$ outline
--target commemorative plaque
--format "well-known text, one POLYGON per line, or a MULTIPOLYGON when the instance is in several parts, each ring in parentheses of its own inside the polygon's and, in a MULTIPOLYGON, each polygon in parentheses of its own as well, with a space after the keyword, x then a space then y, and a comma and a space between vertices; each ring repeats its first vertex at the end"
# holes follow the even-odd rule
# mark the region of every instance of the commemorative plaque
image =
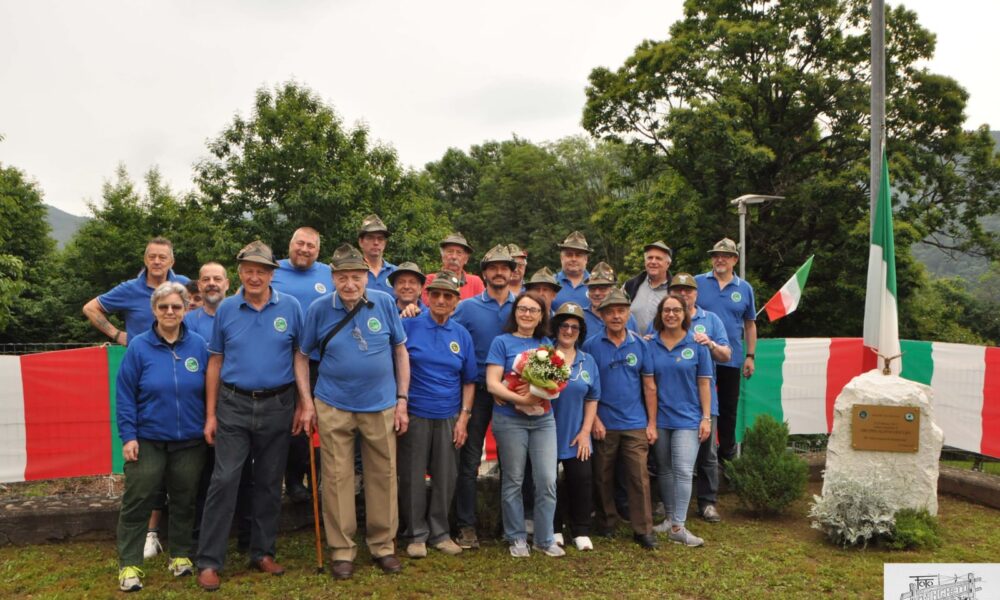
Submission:
POLYGON ((864 405, 857 404, 852 407, 852 449, 863 450, 916 453, 919 448, 920 406, 898 406, 864 405))

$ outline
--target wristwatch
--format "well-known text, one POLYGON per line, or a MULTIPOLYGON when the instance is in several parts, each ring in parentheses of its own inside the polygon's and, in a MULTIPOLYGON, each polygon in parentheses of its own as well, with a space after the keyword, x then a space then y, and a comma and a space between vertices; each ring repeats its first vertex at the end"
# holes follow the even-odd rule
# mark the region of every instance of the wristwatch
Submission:
POLYGON ((472 412, 473 412, 471 408, 469 408, 461 407, 461 412, 467 414, 471 416, 472 412))
POLYGON ((755 357, 755 353, 747 353, 746 356, 746 358, 749 358, 754 359, 755 357))
POLYGON ((397 394, 396 398, 398 399, 396 400, 401 400, 408 401, 408 395, 404 394, 397 394))

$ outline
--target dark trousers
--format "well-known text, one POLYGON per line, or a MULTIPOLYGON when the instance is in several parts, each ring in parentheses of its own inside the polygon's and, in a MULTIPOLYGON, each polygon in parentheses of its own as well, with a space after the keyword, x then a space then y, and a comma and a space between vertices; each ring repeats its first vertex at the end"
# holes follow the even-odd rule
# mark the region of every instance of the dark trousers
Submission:
POLYGON ((477 383, 472 411, 467 427, 467 441, 460 450, 459 467, 455 494, 456 518, 458 527, 475 527, 477 522, 476 514, 477 502, 477 487, 478 472, 481 462, 486 432, 492 418, 494 399, 485 389, 485 385, 477 383))
POLYGON ((458 470, 459 451, 454 447, 453 432, 457 417, 438 419, 429 419, 411 416, 408 431, 397 441, 397 468, 399 480, 399 497, 401 529, 400 538, 405 543, 418 542, 435 544, 450 538, 449 513, 454 494, 458 470), (431 475, 431 486, 429 502, 425 479, 426 473, 431 475))
MULTIPOLYGON (((252 511, 251 507, 253 490, 252 467, 252 460, 248 457, 244 464, 240 479, 235 514, 237 529, 238 549, 245 551, 249 548, 252 511)), ((200 536, 200 527, 204 512, 204 508, 215 462, 215 446, 207 446, 206 458, 199 483, 196 505, 194 539, 196 543, 200 536)))
POLYGON ((615 527, 617 515, 614 497, 615 473, 615 464, 618 457, 622 456, 625 475, 624 480, 628 497, 630 521, 635 534, 649 534, 652 530, 652 520, 649 477, 647 467, 649 448, 644 429, 635 430, 608 431, 604 440, 594 440, 594 475, 597 500, 597 516, 600 527, 606 531, 615 527))
POLYGON ((718 449, 718 459, 723 460, 733 460, 736 455, 735 433, 737 412, 738 406, 741 369, 732 367, 717 366, 717 392, 719 404, 718 427, 719 444, 718 449))
POLYGON ((589 536, 591 532, 593 505, 593 460, 580 461, 577 457, 559 460, 563 467, 563 477, 558 486, 558 494, 555 515, 554 532, 560 534, 565 526, 569 526, 571 537, 589 536))
POLYGON ((125 488, 122 500, 117 530, 117 537, 120 566, 141 566, 143 562, 143 549, 147 526, 156 495, 164 484, 168 493, 170 514, 168 534, 168 550, 170 558, 186 558, 192 555, 195 506, 199 478, 205 458, 205 444, 201 442, 174 449, 166 442, 139 440, 138 460, 124 463, 125 488))
POLYGON ((709 505, 717 504, 718 480, 718 464, 716 446, 717 417, 713 416, 711 421, 712 425, 711 435, 705 441, 700 443, 695 468, 695 481, 699 512, 709 505))
POLYGON ((275 556, 275 546, 281 503, 281 486, 287 455, 288 440, 296 401, 296 391, 292 387, 279 394, 255 399, 222 386, 219 392, 217 411, 218 426, 215 441, 215 463, 202 520, 197 562, 199 568, 222 569, 237 499, 239 482, 247 457, 252 459, 253 498, 249 554, 251 560, 259 560, 265 556, 275 556))
MULTIPOLYGON (((314 452, 314 460, 319 461, 319 454, 316 449, 312 447, 311 438, 303 433, 295 436, 289 435, 288 455, 285 470, 285 485, 288 490, 303 485, 303 481, 309 482, 310 464, 309 452, 314 452)), ((319 361, 309 360, 310 390, 314 392, 318 376, 319 361)), ((318 480, 320 474, 320 467, 317 461, 316 471, 318 480)))

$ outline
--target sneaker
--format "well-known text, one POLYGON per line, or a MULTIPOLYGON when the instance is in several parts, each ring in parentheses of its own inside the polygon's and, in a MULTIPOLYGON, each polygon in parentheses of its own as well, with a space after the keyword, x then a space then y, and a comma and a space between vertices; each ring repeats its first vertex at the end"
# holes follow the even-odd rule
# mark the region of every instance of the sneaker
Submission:
POLYGON ((427 551, 426 544, 422 542, 415 542, 407 545, 406 550, 407 555, 411 558, 417 559, 418 558, 425 558, 427 555, 427 551))
POLYGON ((667 534, 671 532, 671 521, 668 519, 658 524, 652 528, 653 532, 661 534, 667 534))
POLYGON ((540 551, 546 555, 550 557, 561 557, 565 556, 566 552, 557 544, 554 543, 546 548, 535 545, 534 548, 540 551))
POLYGON ((712 523, 716 523, 721 521, 721 517, 716 508, 715 504, 710 504, 700 511, 702 519, 708 522, 712 523))
POLYGON ((658 501, 655 505, 652 510, 653 519, 665 519, 667 516, 665 505, 662 501, 658 501))
POLYGON ((479 549, 479 543, 476 532, 475 527, 461 527, 460 529, 459 536, 456 541, 459 546, 464 549, 479 549))
POLYGON ((172 559, 167 569, 176 577, 187 576, 193 575, 194 567, 189 558, 183 557, 185 558, 176 558, 172 559))
POLYGON ((446 539, 433 545, 435 549, 447 555, 453 556, 461 553, 463 549, 450 538, 446 538, 446 539))
POLYGON ((162 551, 162 546, 158 538, 157 532, 153 531, 148 531, 146 538, 143 554, 144 559, 148 560, 154 557, 162 551))
POLYGON ((691 547, 696 547, 704 545, 704 539, 691 534, 686 528, 682 527, 678 531, 671 530, 668 535, 668 539, 673 542, 691 547))
POLYGON ((143 571, 137 567, 133 566, 127 566, 120 569, 119 574, 119 590, 126 592, 133 592, 141 590, 143 588, 141 579, 144 575, 143 571))
POLYGON ((519 539, 510 544, 509 549, 511 556, 518 558, 530 557, 530 549, 526 541, 527 540, 519 539))
POLYGON ((593 544, 591 540, 588 536, 579 536, 574 538, 574 543, 578 551, 590 551, 594 549, 593 544))
POLYGON ((554 540, 555 544, 561 547, 565 545, 563 533, 555 533, 554 536, 554 540))

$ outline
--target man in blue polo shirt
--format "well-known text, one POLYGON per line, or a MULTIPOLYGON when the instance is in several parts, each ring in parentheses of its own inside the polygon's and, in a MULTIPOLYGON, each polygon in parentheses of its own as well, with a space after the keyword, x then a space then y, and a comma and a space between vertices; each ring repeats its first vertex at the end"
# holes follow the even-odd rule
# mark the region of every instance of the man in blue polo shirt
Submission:
POLYGON ((650 484, 647 469, 649 446, 656 442, 656 422, 657 400, 652 365, 646 343, 641 337, 626 328, 630 302, 624 292, 616 289, 611 291, 599 307, 605 323, 605 332, 588 338, 582 349, 594 358, 598 366, 602 388, 601 399, 592 432, 595 444, 594 457, 594 475, 597 503, 598 524, 604 535, 612 535, 618 517, 614 497, 616 461, 621 456, 629 507, 629 515, 635 541, 645 549, 654 549, 658 545, 653 532, 650 484))
MULTIPOLYGON (((612 267, 605 262, 601 262, 594 266, 586 283, 587 304, 583 304, 586 327, 588 337, 604 333, 605 328, 604 322, 600 315, 598 308, 617 283, 616 276, 612 267)), ((630 313, 626 326, 629 331, 639 334, 634 316, 630 313)))
POLYGON ((144 254, 144 267, 136 278, 123 282, 104 294, 92 299, 84 305, 82 311, 95 328, 116 343, 126 345, 131 337, 142 333, 151 327, 154 319, 150 305, 150 298, 156 287, 168 280, 186 284, 190 280, 182 275, 176 275, 172 270, 174 255, 171 241, 163 237, 155 237, 148 242, 144 254), (121 313, 125 321, 125 330, 123 331, 107 320, 107 314, 121 313))
MULTIPOLYGON (((690 329, 696 342, 707 347, 713 362, 713 366, 731 360, 732 351, 724 325, 717 315, 697 306, 698 295, 697 280, 689 273, 679 273, 672 278, 670 285, 670 293, 683 299, 689 308, 691 319, 690 329)), ((701 442, 695 464, 696 482, 699 515, 708 522, 719 522, 721 518, 716 507, 718 488, 718 465, 716 443, 715 441, 719 411, 717 391, 714 380, 710 386, 711 396, 711 434, 707 440, 701 442)), ((669 519, 664 523, 670 527, 669 519)))
POLYGON ((332 573, 335 579, 347 579, 353 576, 357 548, 353 538, 357 530, 354 488, 354 450, 356 435, 361 441, 366 512, 366 543, 375 562, 384 573, 398 573, 402 567, 395 553, 394 541, 398 526, 397 457, 396 436, 405 434, 408 426, 407 406, 410 374, 405 332, 392 297, 377 290, 366 290, 369 267, 360 251, 345 243, 335 251, 331 263, 336 291, 316 300, 307 311, 301 353, 320 352, 319 378, 315 389, 317 424, 321 440, 324 521, 327 543, 332 549, 332 573))
POLYGON ((492 417, 494 401, 492 395, 487 391, 485 382, 486 360, 492 341, 503 332, 503 326, 510 314, 514 298, 508 287, 511 274, 516 266, 507 248, 499 244, 485 254, 480 265, 486 284, 486 290, 459 303, 452 319, 467 329, 471 336, 475 348, 477 375, 473 405, 467 428, 467 441, 461 448, 459 470, 455 494, 456 518, 459 530, 458 545, 464 549, 479 548, 479 543, 476 531, 477 481, 486 433, 492 417))
POLYGON ((308 378, 308 358, 297 352, 302 334, 302 313, 297 299, 272 289, 273 270, 278 266, 269 247, 258 240, 243 248, 237 258, 242 290, 220 304, 208 350, 210 354, 206 374, 206 442, 215 445, 215 464, 206 500, 200 531, 197 564, 200 569, 198 585, 207 590, 218 589, 242 471, 248 455, 253 461, 252 523, 249 550, 251 568, 273 575, 281 575, 285 571, 275 560, 275 542, 280 514, 282 478, 286 461, 289 432, 310 431, 314 413, 308 378))
POLYGON ((388 277, 389 283, 393 288, 395 296, 395 302, 401 318, 410 318, 426 312, 427 307, 421 299, 421 295, 423 291, 426 278, 419 266, 412 262, 403 262, 388 277))
POLYGON ((210 262, 203 264, 199 271, 198 287, 203 303, 201 307, 185 315, 184 324, 190 329, 197 332, 208 342, 212 336, 216 312, 229 288, 229 281, 225 268, 217 262, 210 262))
POLYGON ((719 446, 718 451, 720 460, 734 460, 736 453, 735 432, 741 374, 748 378, 753 375, 757 334, 755 322, 756 313, 753 289, 750 284, 737 276, 734 271, 739 255, 736 243, 727 237, 715 244, 710 252, 713 268, 708 272, 697 276, 698 294, 698 306, 717 315, 723 322, 732 350, 731 360, 716 365, 719 407, 718 428, 719 446))
POLYGON ((574 231, 559 245, 560 251, 561 270, 557 273, 555 277, 561 288, 549 308, 554 312, 565 302, 574 302, 582 306, 587 306, 587 290, 585 283, 590 275, 586 268, 591 249, 584 235, 578 231, 574 231))
POLYGON ((383 221, 374 213, 364 218, 358 232, 358 245, 364 256, 364 260, 368 267, 368 278, 367 289, 382 291, 394 297, 393 287, 389 280, 390 275, 396 270, 397 266, 384 260, 384 254, 390 233, 383 221))

